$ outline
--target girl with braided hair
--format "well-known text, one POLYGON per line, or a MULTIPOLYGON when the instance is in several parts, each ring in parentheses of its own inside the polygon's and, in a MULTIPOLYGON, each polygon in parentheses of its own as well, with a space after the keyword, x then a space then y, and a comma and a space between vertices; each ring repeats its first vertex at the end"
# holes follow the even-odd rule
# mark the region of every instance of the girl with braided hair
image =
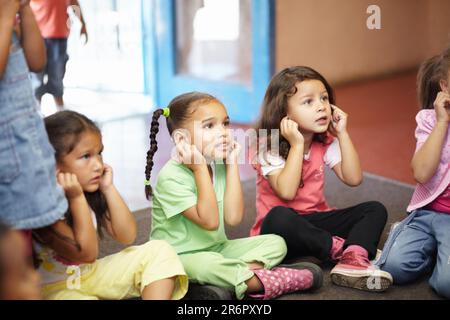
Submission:
POLYGON ((289 266, 278 266, 286 254, 286 244, 280 236, 268 235, 232 240, 227 239, 224 227, 225 223, 232 226, 238 225, 243 218, 244 204, 237 162, 240 146, 232 137, 229 126, 230 122, 225 106, 216 98, 208 94, 196 92, 191 92, 179 96, 173 99, 167 108, 156 110, 153 115, 150 137, 150 148, 147 154, 145 190, 148 198, 152 197, 152 226, 150 238, 166 241, 173 246, 179 255, 190 281, 199 285, 193 298, 222 298, 227 295, 223 291, 233 292, 238 299, 243 299, 246 295, 252 298, 271 299, 287 293, 318 288, 322 283, 322 270, 313 263, 299 263, 289 266), (159 172, 154 190, 150 186, 150 176, 153 165, 153 157, 157 149, 156 136, 159 130, 158 120, 161 115, 165 116, 168 129, 176 146, 174 155, 159 172))

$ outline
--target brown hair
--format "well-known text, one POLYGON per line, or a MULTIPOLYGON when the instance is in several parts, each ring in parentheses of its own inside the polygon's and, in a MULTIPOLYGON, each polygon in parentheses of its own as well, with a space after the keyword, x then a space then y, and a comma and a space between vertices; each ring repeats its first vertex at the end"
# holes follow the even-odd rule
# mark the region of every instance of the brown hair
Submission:
POLYGON ((419 69, 417 79, 417 83, 418 99, 422 109, 434 109, 434 101, 437 95, 441 91, 440 84, 440 80, 447 80, 450 67, 450 45, 440 54, 432 57, 422 63, 419 69))
MULTIPOLYGON (((169 104, 167 108, 169 108, 170 114, 166 119, 167 126, 170 136, 176 129, 180 128, 195 110, 198 105, 214 101, 220 102, 218 99, 211 95, 199 92, 189 92, 175 97, 169 104)), ((151 186, 149 183, 152 169, 154 164, 153 159, 155 153, 158 149, 156 136, 159 131, 159 119, 162 114, 163 116, 163 109, 158 109, 153 113, 149 136, 150 140, 150 147, 147 153, 147 161, 145 169, 145 178, 147 182, 145 188, 146 199, 150 199, 153 194, 151 186)))
MULTIPOLYGON (((49 116, 44 119, 46 129, 50 142, 55 150, 55 155, 57 162, 62 157, 68 154, 74 149, 83 133, 90 131, 96 133, 101 137, 101 132, 97 125, 91 120, 82 114, 72 111, 61 111, 49 116)), ((106 214, 107 210, 107 205, 105 197, 100 190, 93 192, 83 192, 90 207, 95 213, 98 225, 97 231, 100 237, 102 236, 102 228, 105 224, 105 219, 109 219, 106 214)), ((69 209, 65 215, 67 221, 69 225, 72 225, 72 216, 69 209)))
MULTIPOLYGON (((320 80, 324 85, 328 94, 330 103, 334 105, 335 101, 334 92, 331 86, 321 74, 311 68, 303 66, 295 66, 283 70, 274 76, 270 82, 265 94, 262 106, 262 110, 260 118, 256 126, 258 137, 261 129, 267 130, 267 144, 270 151, 270 130, 275 129, 280 129, 281 120, 287 115, 288 103, 288 99, 294 95, 297 91, 296 83, 308 80, 320 80)), ((280 155, 286 160, 290 149, 288 141, 279 134, 279 147, 280 155)), ((314 135, 314 140, 325 143, 326 139, 326 133, 314 135)))

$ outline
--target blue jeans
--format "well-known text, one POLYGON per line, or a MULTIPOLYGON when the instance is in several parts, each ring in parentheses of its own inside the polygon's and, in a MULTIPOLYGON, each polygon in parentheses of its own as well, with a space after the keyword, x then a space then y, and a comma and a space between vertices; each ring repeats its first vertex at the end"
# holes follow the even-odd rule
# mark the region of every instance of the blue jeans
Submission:
POLYGON ((13 42, 13 48, 10 52, 5 72, 0 82, 0 220, 5 223, 17 229, 32 229, 46 226, 51 224, 63 216, 68 207, 64 192, 56 183, 56 167, 53 147, 49 142, 42 118, 38 114, 29 75, 29 71, 24 54, 14 33, 13 42))
POLYGON ((395 284, 402 284, 412 282, 422 275, 432 270, 433 272, 429 281, 430 286, 440 295, 450 299, 450 214, 441 213, 433 211, 420 209, 414 211, 395 228, 389 236, 384 247, 382 255, 378 264, 382 270, 389 272, 393 277, 395 284))
POLYGON ((59 98, 63 96, 64 87, 63 82, 66 70, 66 64, 69 58, 67 52, 67 39, 45 39, 46 50, 47 54, 47 63, 43 72, 39 73, 33 74, 33 82, 35 89, 36 98, 40 101, 43 95, 47 93, 59 98), (44 82, 44 76, 48 76, 46 82, 44 82))

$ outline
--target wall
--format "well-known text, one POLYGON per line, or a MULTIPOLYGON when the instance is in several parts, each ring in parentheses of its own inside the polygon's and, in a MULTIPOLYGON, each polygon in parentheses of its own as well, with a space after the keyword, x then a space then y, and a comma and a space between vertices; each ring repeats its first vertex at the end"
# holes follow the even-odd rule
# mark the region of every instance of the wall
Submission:
POLYGON ((444 49, 446 45, 450 44, 450 0, 431 0, 427 2, 428 6, 428 31, 429 47, 427 52, 427 56, 435 55, 440 52, 444 49))
POLYGON ((334 84, 385 75, 417 67, 423 59, 442 50, 450 30, 450 21, 447 16, 450 11, 450 0, 347 0, 343 1, 333 0, 277 0, 275 8, 276 29, 275 46, 275 62, 276 72, 290 65, 308 65, 318 70, 334 84), (366 26, 366 21, 369 16, 365 11, 370 4, 377 4, 381 9, 381 30, 369 30, 366 26))

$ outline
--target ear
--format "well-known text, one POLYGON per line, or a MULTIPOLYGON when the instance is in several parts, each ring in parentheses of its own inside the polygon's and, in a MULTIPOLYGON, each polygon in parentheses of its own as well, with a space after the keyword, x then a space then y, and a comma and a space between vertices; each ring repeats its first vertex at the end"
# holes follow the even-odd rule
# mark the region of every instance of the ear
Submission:
POLYGON ((182 131, 177 129, 177 130, 174 131, 172 137, 173 135, 173 140, 175 144, 179 144, 180 142, 185 141, 186 143, 186 138, 182 131))
POLYGON ((176 144, 180 143, 180 142, 182 139, 182 135, 180 133, 176 132, 174 132, 172 136, 174 143, 176 144))
POLYGON ((448 93, 449 93, 448 90, 448 84, 446 80, 440 80, 439 84, 440 86, 441 91, 448 93))

